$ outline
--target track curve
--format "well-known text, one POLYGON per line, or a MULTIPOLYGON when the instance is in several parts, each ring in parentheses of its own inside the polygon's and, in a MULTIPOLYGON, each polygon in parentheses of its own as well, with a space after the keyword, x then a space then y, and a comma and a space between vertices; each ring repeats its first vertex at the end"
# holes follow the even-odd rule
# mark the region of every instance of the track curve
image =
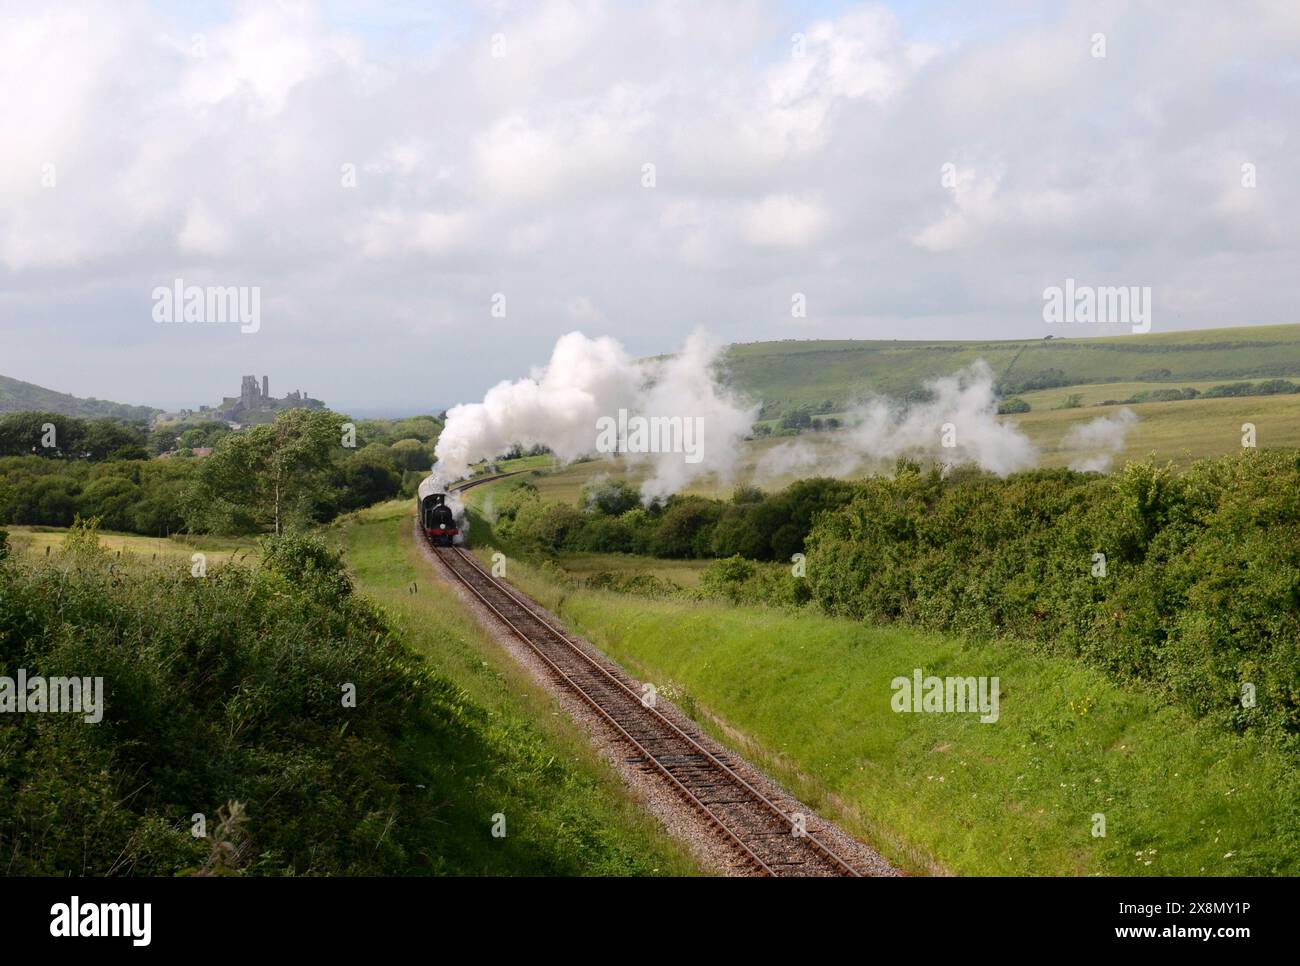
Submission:
MULTIPOLYGON (((531 648, 559 681, 594 710, 639 756, 639 764, 655 772, 707 820, 745 865, 758 874, 773 876, 862 876, 862 872, 807 828, 814 817, 786 811, 726 763, 727 755, 711 752, 697 740, 699 735, 679 726, 654 707, 654 701, 635 690, 635 683, 615 665, 601 662, 551 621, 536 604, 485 569, 474 556, 461 547, 433 548, 435 555, 453 577, 502 622, 509 631, 531 648)), ((460 490, 501 478, 504 474, 461 485, 460 490)))

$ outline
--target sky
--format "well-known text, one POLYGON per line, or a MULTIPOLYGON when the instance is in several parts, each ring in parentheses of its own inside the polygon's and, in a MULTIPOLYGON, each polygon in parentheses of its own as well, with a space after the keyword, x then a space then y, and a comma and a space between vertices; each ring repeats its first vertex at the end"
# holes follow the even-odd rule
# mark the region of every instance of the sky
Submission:
MULTIPOLYGON (((781 339, 999 339, 1064 334, 1043 321, 1044 290, 1066 284, 1149 287, 1152 331, 1300 321, 1300 5, 1290 0, 1243 2, 793 2, 387 2, 0 2, 0 374, 80 395, 169 408, 213 403, 237 393, 241 374, 269 375, 274 396, 297 388, 354 414, 440 410, 545 361, 564 332, 614 337, 636 356, 676 350, 697 329, 721 343, 781 339), (158 322, 158 289, 184 285, 259 292, 257 331, 213 320, 158 322)), ((1064 335, 1123 334, 1128 327, 1096 325, 1064 335)))

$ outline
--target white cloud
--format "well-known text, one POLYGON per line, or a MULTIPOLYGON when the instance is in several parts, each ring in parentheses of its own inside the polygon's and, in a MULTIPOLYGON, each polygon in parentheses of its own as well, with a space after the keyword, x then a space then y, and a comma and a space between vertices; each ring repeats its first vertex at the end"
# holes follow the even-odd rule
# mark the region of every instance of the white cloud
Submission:
POLYGON ((743 234, 746 241, 756 246, 779 248, 802 248, 813 242, 828 222, 827 213, 815 203, 785 195, 773 195, 765 198, 750 207, 744 215, 743 234))
POLYGON ((210 207, 200 200, 196 200, 191 205, 186 214, 184 223, 177 237, 178 248, 182 253, 189 254, 222 255, 229 251, 233 237, 231 229, 210 207))
POLYGON ((996 10, 971 12, 968 31, 936 41, 915 31, 925 18, 866 3, 805 23, 775 0, 717 4, 566 2, 427 7, 435 25, 406 37, 392 11, 312 3, 237 3, 219 21, 176 7, 70 1, 50 10, 0 0, 6 29, 0 33, 0 303, 8 350, 1 372, 109 398, 176 404, 207 402, 247 365, 301 372, 325 399, 451 403, 545 352, 567 325, 599 326, 636 353, 659 353, 702 323, 726 337, 1008 337, 1041 335, 1041 288, 1066 277, 1154 287, 1165 327, 1292 321, 1300 287, 1299 89, 1292 83, 1300 22, 1293 5, 1262 0, 1233 9, 1198 0, 1167 9, 1081 2, 999 24, 996 10), (148 292, 181 273, 205 284, 261 285, 266 319, 254 346, 187 329, 188 353, 148 323, 148 292), (497 291, 510 296, 493 351, 474 353, 430 388, 410 331, 463 338, 497 291), (71 372, 50 331, 116 361, 71 372), (791 292, 808 294, 809 319, 790 319, 791 292), (1107 33, 1107 58, 1088 55, 1092 32, 1107 33), (1240 186, 1241 163, 1257 165, 1258 187, 1240 186), (356 187, 340 186, 342 164, 356 165, 356 187), (940 184, 945 162, 957 168, 956 187, 940 184), (656 165, 656 186, 642 187, 643 164, 656 165), (43 164, 57 171, 57 187, 42 186, 43 164), (493 58, 491 36, 500 33, 506 55, 493 58))

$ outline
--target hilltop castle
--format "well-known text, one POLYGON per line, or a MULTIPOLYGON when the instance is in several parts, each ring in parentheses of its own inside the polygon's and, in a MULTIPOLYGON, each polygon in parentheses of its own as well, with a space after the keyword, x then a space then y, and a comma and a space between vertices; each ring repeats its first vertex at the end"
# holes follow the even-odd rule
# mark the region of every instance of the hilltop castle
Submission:
POLYGON ((239 397, 225 397, 217 409, 210 412, 215 418, 242 424, 270 422, 277 410, 297 408, 322 409, 326 406, 322 401, 310 397, 300 390, 296 390, 280 399, 271 398, 269 391, 269 377, 263 375, 260 381, 253 375, 244 375, 242 380, 239 397))

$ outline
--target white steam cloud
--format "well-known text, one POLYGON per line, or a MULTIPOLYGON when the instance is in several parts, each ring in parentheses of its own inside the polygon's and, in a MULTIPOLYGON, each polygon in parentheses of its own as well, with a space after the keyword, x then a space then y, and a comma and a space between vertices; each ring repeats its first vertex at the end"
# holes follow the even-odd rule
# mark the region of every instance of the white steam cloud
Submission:
POLYGON ((1062 449, 1081 451, 1086 454, 1075 459, 1068 465, 1071 470, 1105 472, 1110 468, 1115 456, 1123 449, 1126 435, 1138 419, 1135 413, 1126 408, 1111 417, 1102 416, 1073 428, 1067 433, 1062 442, 1062 449))
POLYGON ((973 463, 1000 476, 1034 466, 1038 454, 1029 440, 1015 425, 998 421, 993 371, 982 359, 951 376, 936 379, 925 384, 930 398, 907 406, 881 396, 866 402, 849 415, 850 429, 832 436, 823 448, 799 441, 777 446, 760 459, 755 474, 761 482, 798 471, 843 476, 862 469, 880 469, 901 457, 935 461, 947 465, 973 463))
MULTIPOLYGON (((627 462, 649 466, 651 472, 640 493, 646 501, 680 491, 699 477, 714 476, 722 487, 734 480, 744 441, 759 410, 719 384, 714 370, 719 348, 699 332, 690 337, 680 353, 662 360, 637 361, 610 337, 591 338, 575 331, 558 339, 548 363, 521 380, 501 382, 479 402, 453 407, 436 447, 434 476, 442 486, 465 475, 475 462, 494 459, 514 446, 546 446, 564 463, 598 452, 602 424, 627 416, 699 421, 698 452, 625 452, 627 462)), ((927 382, 925 399, 907 404, 884 397, 871 397, 848 414, 845 430, 778 444, 758 458, 753 479, 760 485, 795 476, 829 475, 841 477, 889 470, 899 457, 951 466, 971 464, 1002 477, 1036 466, 1039 453, 1016 424, 998 420, 994 371, 981 359, 956 373, 927 382)), ((1123 447, 1125 436, 1138 418, 1127 408, 1112 417, 1102 417, 1070 430, 1061 446, 1082 455, 1069 465, 1072 469, 1106 471, 1123 447)), ((620 428, 620 443, 632 438, 620 428)))
POLYGON ((434 475, 450 481, 463 476, 474 462, 496 458, 514 445, 547 447, 565 462, 597 452, 600 421, 618 420, 621 412, 630 416, 695 421, 697 452, 627 452, 629 463, 650 465, 651 474, 642 487, 642 498, 648 500, 678 491, 700 476, 715 475, 724 486, 734 476, 740 445, 751 429, 759 407, 744 402, 717 382, 714 366, 719 348, 698 331, 688 338, 681 352, 667 359, 644 362, 634 359, 611 337, 591 338, 574 331, 558 339, 548 363, 521 380, 503 382, 489 390, 481 403, 462 404, 451 409, 435 450, 434 475))

